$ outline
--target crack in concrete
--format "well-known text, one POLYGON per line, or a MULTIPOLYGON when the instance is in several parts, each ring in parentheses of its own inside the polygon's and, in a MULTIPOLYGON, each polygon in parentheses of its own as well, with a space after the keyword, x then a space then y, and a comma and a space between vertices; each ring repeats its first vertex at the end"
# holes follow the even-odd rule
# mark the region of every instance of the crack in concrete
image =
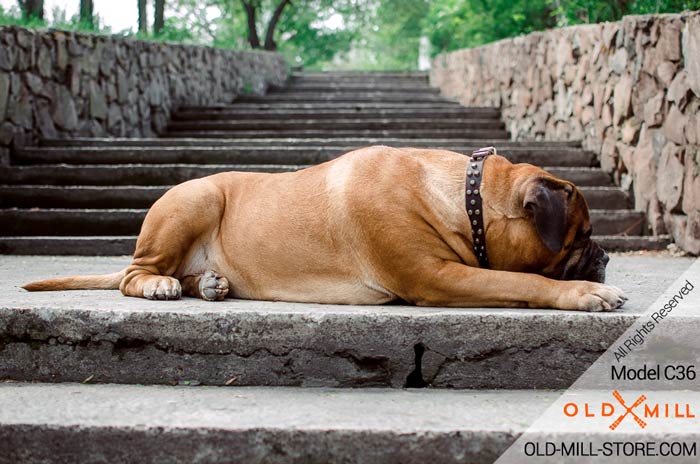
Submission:
MULTIPOLYGON (((489 350, 475 355, 461 357, 449 356, 445 356, 438 366, 434 373, 426 382, 428 386, 432 386, 435 381, 443 374, 446 369, 455 364, 476 363, 492 359, 509 354, 514 354, 519 351, 528 352, 555 347, 564 348, 567 343, 562 340, 556 339, 551 339, 539 344, 526 347, 508 347, 489 350)), ((596 351, 589 349, 581 349, 573 350, 567 349, 566 351, 573 355, 577 355, 582 351, 593 356, 600 356, 605 350, 596 351)), ((452 388, 456 388, 452 384, 447 384, 443 387, 452 388)), ((429 348, 425 348, 428 350, 442 355, 443 354, 429 348)))
POLYGON ((358 355, 353 352, 346 350, 336 351, 331 355, 349 360, 352 362, 362 370, 370 371, 371 372, 380 371, 390 377, 391 371, 389 367, 389 358, 385 356, 364 356, 358 355))
POLYGON ((422 359, 426 349, 424 343, 418 343, 413 346, 414 352, 414 369, 407 377, 405 383, 405 388, 423 388, 429 385, 423 378, 422 367, 422 359))

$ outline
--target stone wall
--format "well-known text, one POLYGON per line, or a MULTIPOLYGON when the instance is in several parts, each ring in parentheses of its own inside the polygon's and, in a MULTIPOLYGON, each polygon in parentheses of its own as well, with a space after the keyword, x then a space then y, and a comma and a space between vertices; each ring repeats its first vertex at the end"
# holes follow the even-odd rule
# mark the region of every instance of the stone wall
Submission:
POLYGON ((287 78, 286 64, 280 55, 274 53, 237 51, 198 46, 167 44, 118 37, 53 30, 31 30, 14 27, 0 27, 0 146, 34 144, 39 137, 99 136, 135 137, 156 135, 166 127, 171 111, 182 105, 190 105, 229 102, 238 94, 245 92, 263 93, 269 84, 282 84, 287 78))
POLYGON ((562 140, 582 140, 584 147, 598 152, 602 167, 613 176, 616 183, 633 194, 636 209, 647 212, 650 232, 657 234, 670 233, 680 247, 695 254, 700 252, 700 42, 700 12, 689 12, 677 15, 627 16, 621 22, 576 26, 536 33, 483 46, 439 55, 433 62, 430 81, 441 89, 443 94, 457 99, 464 105, 499 106, 513 139, 562 140))

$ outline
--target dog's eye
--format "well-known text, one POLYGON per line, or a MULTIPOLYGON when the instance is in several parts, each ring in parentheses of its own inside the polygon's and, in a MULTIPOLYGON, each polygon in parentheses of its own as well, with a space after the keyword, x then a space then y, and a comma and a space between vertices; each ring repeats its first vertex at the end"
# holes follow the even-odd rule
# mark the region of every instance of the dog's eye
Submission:
POLYGON ((580 229, 577 235, 576 240, 586 240, 590 238, 592 234, 592 228, 588 227, 585 231, 581 232, 580 229))

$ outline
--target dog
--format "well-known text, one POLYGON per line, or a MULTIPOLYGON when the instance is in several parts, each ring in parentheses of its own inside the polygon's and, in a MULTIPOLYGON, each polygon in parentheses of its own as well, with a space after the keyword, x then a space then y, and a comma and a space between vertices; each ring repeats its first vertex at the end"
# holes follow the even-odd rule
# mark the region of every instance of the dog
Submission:
POLYGON ((479 170, 474 158, 447 150, 373 146, 352 151, 325 163, 290 173, 227 172, 185 182, 166 192, 150 209, 142 226, 131 265, 111 275, 58 278, 30 283, 22 287, 30 291, 85 289, 120 289, 123 295, 161 300, 180 299, 182 294, 216 302, 226 297, 312 303, 369 305, 400 301, 421 306, 554 308, 567 310, 608 311, 621 307, 627 299, 620 288, 604 284, 607 255, 591 238, 592 230, 586 201, 575 185, 528 164, 513 164, 495 153, 480 159, 479 170), (468 202, 477 175, 481 208, 472 211, 468 202))

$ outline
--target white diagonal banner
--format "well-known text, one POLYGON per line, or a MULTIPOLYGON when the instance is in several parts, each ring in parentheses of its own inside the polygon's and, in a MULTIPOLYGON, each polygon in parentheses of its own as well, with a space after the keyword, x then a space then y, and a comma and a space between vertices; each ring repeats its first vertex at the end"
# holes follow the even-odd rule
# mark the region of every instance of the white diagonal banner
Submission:
POLYGON ((700 259, 694 262, 629 328, 585 373, 526 430, 496 462, 500 464, 528 462, 631 462, 699 462, 700 432, 700 259))

